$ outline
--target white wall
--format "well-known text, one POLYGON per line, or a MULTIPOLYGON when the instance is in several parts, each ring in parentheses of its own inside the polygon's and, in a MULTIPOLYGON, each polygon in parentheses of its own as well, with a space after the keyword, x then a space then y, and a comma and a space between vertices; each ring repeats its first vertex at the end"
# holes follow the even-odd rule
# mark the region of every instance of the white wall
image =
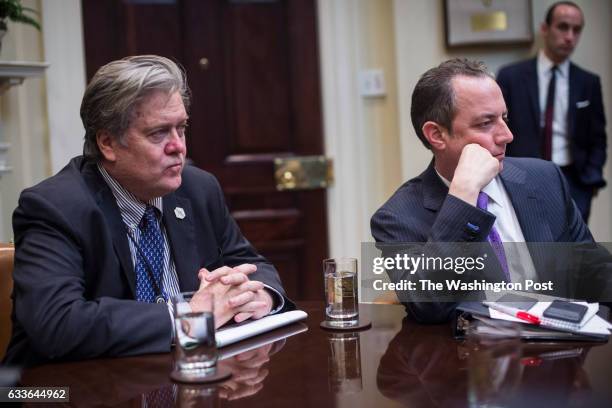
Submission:
MULTIPOLYGON (((44 78, 27 78, 22 85, 10 88, 0 98, 0 141, 12 144, 8 153, 8 164, 13 168, 11 172, 0 177, 0 242, 6 242, 12 239, 11 217, 21 190, 45 178, 50 172, 46 98, 45 91, 45 82, 44 78)), ((41 34, 34 27, 8 22, 8 32, 2 42, 0 57, 3 61, 31 61, 38 62, 43 60, 43 54, 41 34)), ((24 6, 40 10, 39 1, 24 1, 24 6)))
POLYGON ((82 26, 81 0, 62 0, 60 8, 58 1, 43 1, 42 5, 43 27, 43 35, 45 54, 45 59, 50 65, 47 74, 46 88, 48 101, 51 173, 57 173, 73 157, 82 154, 84 130, 79 116, 80 104, 86 84, 85 63, 82 26))
MULTIPOLYGON (((449 58, 460 57, 479 59, 485 62, 491 71, 496 72, 502 65, 534 55, 539 43, 539 26, 544 17, 546 10, 553 0, 542 0, 532 1, 534 31, 538 40, 535 44, 528 46, 496 47, 473 47, 450 51, 445 48, 443 1, 394 0, 395 16, 395 27, 399 96, 401 157, 403 178, 408 179, 417 175, 425 168, 431 159, 431 153, 422 146, 413 129, 410 120, 411 93, 420 75, 430 68, 449 58)), ((610 47, 612 12, 612 2, 599 0, 584 0, 575 2, 584 10, 586 24, 580 43, 572 59, 578 64, 601 75, 607 119, 612 118, 612 77, 612 52, 610 47)), ((612 241, 612 224, 610 206, 612 195, 612 187, 608 187, 594 200, 590 225, 591 230, 598 241, 612 241)), ((612 181, 611 167, 608 162, 605 171, 607 179, 612 181)))
POLYGON ((330 255, 334 257, 346 256, 359 258, 361 241, 372 241, 368 220, 378 207, 388 198, 401 182, 401 170, 399 153, 397 91, 392 0, 319 0, 318 5, 318 21, 322 90, 325 149, 326 155, 334 159, 335 183, 328 191, 328 216, 330 255), (365 98, 359 94, 359 72, 368 69, 383 69, 387 92, 385 97, 365 98))
POLYGON ((8 34, 4 37, 0 60, 45 61, 51 64, 42 78, 26 79, 23 85, 9 89, 1 98, 0 129, 0 141, 12 143, 8 156, 13 171, 0 178, 0 241, 4 242, 12 239, 11 216, 22 190, 59 171, 70 159, 82 151, 83 128, 79 116, 79 108, 85 85, 84 51, 83 47, 80 0, 51 1, 27 0, 23 4, 38 11, 43 32, 22 24, 9 23, 8 34))

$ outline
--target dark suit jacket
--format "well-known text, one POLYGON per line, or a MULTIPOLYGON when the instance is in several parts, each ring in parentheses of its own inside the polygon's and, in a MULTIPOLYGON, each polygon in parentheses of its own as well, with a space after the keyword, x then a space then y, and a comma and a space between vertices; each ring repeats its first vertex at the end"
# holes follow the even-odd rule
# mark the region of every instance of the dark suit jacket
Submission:
MULTIPOLYGON (((586 186, 601 187, 605 186, 602 172, 606 157, 606 144, 605 121, 600 80, 598 76, 584 70, 570 62, 569 75, 568 129, 570 141, 570 147, 574 165, 581 183, 586 186)), ((540 113, 538 93, 537 59, 534 58, 504 67, 498 72, 497 81, 502 91, 508 110, 509 126, 514 136, 514 141, 507 146, 506 156, 523 157, 541 157, 543 142, 540 127, 540 113)))
MULTIPOLYGON (((420 175, 402 185, 394 194, 371 218, 371 232, 376 241, 386 243, 412 243, 425 242, 438 243, 485 242, 495 219, 494 215, 471 205, 449 194, 448 189, 436 173, 432 162, 429 167, 420 175)), ((506 158, 500 177, 513 205, 526 242, 546 243, 550 242, 593 243, 592 236, 570 196, 567 184, 559 168, 551 162, 527 158, 506 158)), ((456 303, 423 303, 415 302, 406 304, 407 309, 416 320, 423 322, 442 322, 451 319, 456 303)), ((545 263, 551 261, 542 254, 536 254, 529 248, 537 272, 541 280, 552 279, 560 285, 564 282, 563 276, 557 276, 558 270, 544 267, 545 263)))
MULTIPOLYGON (((5 359, 5 363, 31 365, 50 360, 90 358, 100 356, 120 356, 150 353, 169 352, 171 344, 172 324, 166 305, 135 302, 135 274, 125 228, 115 198, 93 162, 78 156, 56 175, 22 192, 13 220, 16 247, 14 277, 13 333, 5 359)), ((182 292, 197 290, 199 283, 197 273, 202 266, 212 270, 223 265, 234 266, 243 263, 256 263, 259 269, 249 277, 263 282, 284 294, 277 271, 247 241, 228 212, 220 186, 212 175, 188 165, 184 170, 182 185, 174 192, 163 197, 163 219, 182 292), (174 215, 175 207, 182 207, 186 215, 182 220, 174 215)))

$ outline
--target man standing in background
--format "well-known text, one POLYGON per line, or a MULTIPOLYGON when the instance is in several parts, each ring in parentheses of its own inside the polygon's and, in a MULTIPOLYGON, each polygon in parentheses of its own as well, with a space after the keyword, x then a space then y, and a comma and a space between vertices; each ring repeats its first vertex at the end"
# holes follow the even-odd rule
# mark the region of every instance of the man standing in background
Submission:
POLYGON ((599 77, 570 62, 569 58, 577 44, 584 25, 584 17, 580 8, 572 2, 562 1, 554 4, 549 8, 541 28, 544 44, 536 57, 531 59, 506 66, 499 71, 497 81, 501 88, 508 110, 509 127, 514 136, 514 142, 508 145, 506 152, 508 156, 525 157, 537 157, 552 161, 561 168, 569 184, 572 196, 586 223, 589 217, 592 198, 606 184, 602 172, 606 157, 606 145, 605 118, 599 77))

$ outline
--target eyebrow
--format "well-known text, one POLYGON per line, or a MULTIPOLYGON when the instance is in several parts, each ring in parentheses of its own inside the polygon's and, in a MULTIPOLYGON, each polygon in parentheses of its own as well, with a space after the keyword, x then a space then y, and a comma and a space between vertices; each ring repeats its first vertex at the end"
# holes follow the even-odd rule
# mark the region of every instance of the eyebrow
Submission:
MULTIPOLYGON (((500 115, 498 115, 493 113, 486 113, 480 115, 473 119, 476 121, 484 119, 488 119, 495 118, 500 115)), ((503 117, 503 114, 502 115, 503 117)))
MULTIPOLYGON (((163 121, 156 124, 154 124, 150 126, 146 126, 146 128, 144 129, 150 130, 174 126, 175 124, 170 121, 163 121)), ((178 122, 177 121, 178 125, 186 124, 189 120, 189 116, 186 116, 185 118, 178 122)))
POLYGON ((478 116, 473 119, 473 122, 477 122, 486 119, 492 119, 496 118, 500 116, 502 117, 507 116, 508 112, 507 110, 506 110, 499 115, 495 113, 485 113, 478 116))

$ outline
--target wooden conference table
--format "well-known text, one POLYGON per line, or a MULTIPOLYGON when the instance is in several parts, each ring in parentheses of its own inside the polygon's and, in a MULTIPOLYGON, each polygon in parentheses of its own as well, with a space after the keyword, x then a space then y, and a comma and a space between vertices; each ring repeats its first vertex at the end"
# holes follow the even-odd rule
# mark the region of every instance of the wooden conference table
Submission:
POLYGON ((395 305, 360 305, 360 312, 372 321, 373 327, 366 331, 344 334, 327 332, 319 328, 319 322, 324 318, 322 302, 297 302, 310 315, 304 324, 294 324, 285 331, 296 333, 285 339, 237 354, 240 348, 222 349, 223 364, 235 373, 229 381, 215 385, 174 385, 168 376, 173 364, 172 354, 153 355, 46 365, 25 370, 22 376, 22 386, 70 386, 70 406, 145 406, 318 407, 388 407, 469 406, 469 390, 479 386, 477 394, 502 399, 509 389, 517 396, 510 405, 523 408, 531 406, 577 407, 612 406, 612 343, 586 345, 566 344, 560 354, 554 345, 552 354, 542 345, 535 351, 520 345, 519 358, 511 361, 493 354, 496 369, 486 371, 467 343, 453 340, 450 325, 423 326, 405 319, 404 307, 395 305))

